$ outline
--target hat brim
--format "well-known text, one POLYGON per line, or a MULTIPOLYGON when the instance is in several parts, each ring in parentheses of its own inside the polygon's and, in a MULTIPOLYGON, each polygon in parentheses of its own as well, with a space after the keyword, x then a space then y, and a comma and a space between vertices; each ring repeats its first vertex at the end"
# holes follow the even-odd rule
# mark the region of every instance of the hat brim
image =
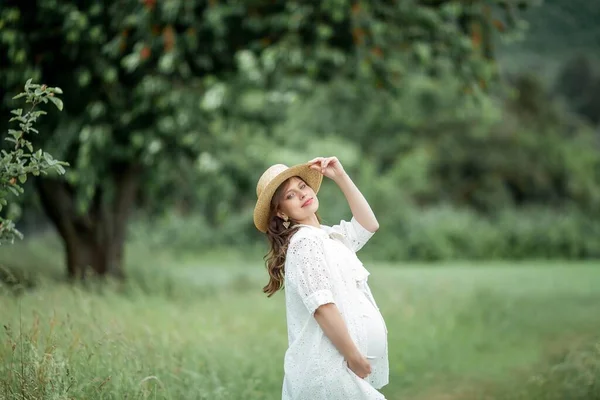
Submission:
POLYGON ((291 177, 298 176, 312 188, 315 193, 319 191, 323 178, 323 176, 320 171, 310 168, 310 164, 306 163, 293 166, 283 171, 272 179, 263 190, 258 199, 254 209, 254 224, 259 231, 266 233, 268 227, 270 206, 272 198, 278 187, 284 182, 291 177))

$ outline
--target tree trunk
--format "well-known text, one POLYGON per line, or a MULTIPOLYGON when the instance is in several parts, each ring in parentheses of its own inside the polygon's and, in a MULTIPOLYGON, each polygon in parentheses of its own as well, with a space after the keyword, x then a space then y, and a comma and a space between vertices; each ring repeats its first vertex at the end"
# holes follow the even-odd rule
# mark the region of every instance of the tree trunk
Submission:
POLYGON ((46 178, 36 179, 36 185, 44 211, 56 228, 63 241, 66 257, 67 276, 72 279, 84 279, 91 272, 96 275, 103 276, 110 275, 124 279, 123 261, 128 217, 135 200, 141 168, 136 165, 114 165, 112 177, 112 188, 97 187, 94 198, 88 210, 83 214, 76 212, 75 191, 66 181, 46 178), (110 191, 112 196, 106 195, 110 191))

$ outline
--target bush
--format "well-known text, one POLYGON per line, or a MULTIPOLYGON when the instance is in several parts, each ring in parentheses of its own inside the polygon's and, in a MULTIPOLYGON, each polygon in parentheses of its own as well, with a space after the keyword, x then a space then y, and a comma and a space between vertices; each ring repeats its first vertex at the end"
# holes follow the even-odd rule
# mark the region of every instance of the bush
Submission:
MULTIPOLYGON (((14 122, 13 129, 9 129, 4 139, 8 144, 6 149, 2 149, 0 157, 0 210, 8 205, 7 199, 11 195, 18 196, 24 192, 22 186, 27 180, 30 175, 36 176, 45 175, 49 172, 66 173, 63 167, 68 164, 56 160, 49 154, 40 149, 35 151, 30 139, 32 134, 39 133, 33 126, 40 117, 47 112, 35 109, 39 104, 51 102, 61 111, 64 105, 57 95, 62 93, 61 88, 53 88, 45 85, 33 84, 30 78, 24 87, 25 91, 15 96, 14 99, 25 98, 26 104, 30 104, 29 110, 17 109, 11 110, 13 116, 8 122, 14 122)), ((12 220, 0 217, 0 244, 4 242, 14 242, 15 237, 22 238, 22 234, 17 230, 12 220)))
POLYGON ((600 257, 600 246, 597 240, 600 234, 600 228, 584 214, 576 210, 560 211, 548 208, 506 209, 491 217, 485 216, 468 209, 461 209, 447 205, 419 209, 413 207, 393 215, 398 219, 391 218, 389 214, 381 215, 381 229, 376 236, 377 245, 367 247, 369 256, 389 260, 423 260, 427 261, 458 260, 508 259, 576 259, 600 257))
POLYGON ((232 214, 221 224, 217 225, 212 224, 201 214, 180 213, 174 210, 152 218, 141 218, 131 224, 130 229, 130 236, 132 241, 141 242, 150 247, 168 247, 177 251, 203 251, 222 246, 230 246, 249 247, 256 244, 259 234, 252 225, 252 214, 248 212, 232 214))

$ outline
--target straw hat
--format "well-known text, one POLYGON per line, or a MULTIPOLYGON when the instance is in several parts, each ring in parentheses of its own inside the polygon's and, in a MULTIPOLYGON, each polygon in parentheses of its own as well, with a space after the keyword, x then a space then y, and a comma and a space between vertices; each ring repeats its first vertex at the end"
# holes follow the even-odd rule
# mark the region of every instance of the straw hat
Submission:
POLYGON ((277 189, 283 182, 292 177, 298 176, 305 182, 317 193, 319 190, 323 177, 320 171, 316 170, 310 168, 308 163, 304 163, 289 167, 283 164, 276 164, 271 166, 263 173, 258 182, 256 190, 257 194, 257 201, 254 210, 254 223, 258 230, 264 233, 267 231, 270 206, 272 197, 277 189))

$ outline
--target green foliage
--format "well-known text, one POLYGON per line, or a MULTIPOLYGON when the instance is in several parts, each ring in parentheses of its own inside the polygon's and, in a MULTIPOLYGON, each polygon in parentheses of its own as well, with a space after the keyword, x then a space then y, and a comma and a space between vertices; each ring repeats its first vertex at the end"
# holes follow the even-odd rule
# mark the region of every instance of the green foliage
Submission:
MULTIPOLYGON (((64 175, 66 163, 55 160, 51 155, 41 149, 35 150, 30 138, 32 134, 39 134, 38 130, 33 126, 46 111, 36 110, 36 106, 50 102, 54 104, 59 110, 63 110, 63 104, 56 94, 62 94, 62 90, 44 85, 34 84, 30 78, 26 83, 23 92, 17 95, 13 99, 25 98, 25 103, 30 104, 30 108, 26 112, 21 108, 12 110, 13 117, 8 121, 16 123, 19 129, 8 129, 7 135, 4 140, 9 144, 6 150, 1 150, 0 163, 0 210, 8 205, 8 200, 10 195, 18 196, 24 192, 22 185, 26 182, 29 175, 38 176, 54 172, 64 175)), ((13 221, 0 217, 0 243, 14 242, 15 237, 22 238, 22 234, 16 229, 13 221)))
MULTIPOLYGON (((250 217, 255 198, 256 179, 271 162, 297 163, 321 154, 336 154, 358 182, 389 230, 380 232, 385 258, 430 259, 497 257, 551 256, 587 257, 598 253, 585 236, 591 230, 580 215, 595 215, 600 196, 600 164, 592 127, 565 112, 546 88, 527 76, 509 77, 503 92, 489 82, 497 72, 487 53, 493 25, 506 32, 520 28, 511 5, 490 8, 486 2, 420 1, 391 6, 386 2, 325 1, 317 5, 295 2, 255 3, 251 2, 133 1, 83 5, 76 2, 36 1, 38 12, 29 14, 18 4, 0 10, 0 20, 5 29, 0 46, 8 52, 9 66, 0 73, 10 87, 26 72, 47 78, 67 89, 69 107, 60 116, 47 119, 49 149, 74 165, 65 177, 79 197, 78 210, 84 212, 96 194, 114 193, 114 180, 125 164, 143 165, 141 207, 155 218, 158 229, 149 229, 147 223, 132 228, 138 237, 183 248, 205 248, 219 244, 248 245, 260 240, 253 229, 250 217), (541 232, 542 243, 559 243, 560 250, 543 250, 543 245, 524 237, 538 228, 502 228, 504 219, 523 226, 539 217, 544 221, 575 233, 556 239, 541 232), (393 243, 399 239, 405 244, 400 251, 393 243), (523 243, 522 247, 506 244, 513 240, 523 243)), ((323 188, 324 222, 331 224, 348 217, 346 205, 334 188, 323 188)))
POLYGON ((556 58, 557 54, 568 57, 576 52, 585 52, 596 53, 600 48, 600 30, 597 24, 597 20, 600 15, 597 5, 585 0, 573 0, 566 2, 559 0, 542 0, 539 7, 533 8, 522 14, 523 22, 529 26, 528 33, 518 45, 510 49, 514 51, 528 51, 538 56, 548 57, 548 62, 552 62, 551 58, 556 58))
POLYGON ((567 103, 569 108, 592 123, 598 125, 600 121, 600 62, 588 54, 583 53, 569 59, 561 67, 556 80, 555 90, 567 103))
POLYGON ((600 232, 597 226, 587 215, 575 210, 561 212, 547 208, 521 209, 508 209, 500 211, 493 217, 483 216, 469 209, 458 209, 447 205, 421 209, 413 207, 407 207, 400 211, 387 211, 382 218, 382 228, 374 240, 376 250, 368 253, 370 257, 394 260, 413 260, 436 261, 442 260, 537 259, 577 259, 596 258, 600 256, 600 247, 595 239, 600 232))
POLYGON ((505 207, 542 204, 554 207, 573 204, 595 213, 594 205, 600 200, 600 183, 596 172, 600 167, 600 156, 596 149, 596 135, 591 126, 573 117, 543 86, 530 76, 522 76, 510 83, 507 94, 465 96, 458 80, 452 76, 432 78, 414 73, 398 95, 393 96, 343 81, 319 88, 311 98, 296 105, 286 121, 276 128, 278 138, 289 148, 304 150, 312 143, 305 137, 314 137, 318 144, 326 137, 343 137, 361 147, 361 156, 374 163, 376 169, 373 178, 380 174, 391 174, 386 184, 400 186, 404 194, 419 205, 448 203, 463 207, 470 207, 488 214, 505 207))
MULTIPOLYGON (((183 205, 153 221, 159 229, 150 230, 145 222, 134 227, 135 239, 185 250, 203 250, 219 244, 245 246, 265 242, 254 230, 251 219, 256 179, 267 165, 278 162, 299 163, 321 154, 336 154, 367 198, 378 216, 382 228, 375 237, 371 257, 386 260, 415 260, 560 258, 573 259, 599 257, 600 251, 595 239, 600 233, 594 222, 600 197, 600 157, 596 145, 596 134, 586 122, 575 117, 534 78, 526 74, 510 78, 511 90, 492 97, 480 93, 472 97, 463 96, 460 81, 451 76, 433 78, 415 72, 411 81, 396 95, 341 80, 315 87, 312 97, 295 100, 268 135, 246 123, 221 125, 237 133, 220 149, 229 162, 183 175, 170 174, 174 185, 186 186, 183 205)), ((325 182, 320 193, 322 222, 330 225, 350 217, 347 203, 333 183, 325 182)), ((153 197, 160 200, 153 209, 159 211, 165 195, 160 193, 153 197)))
MULTIPOLYGON (((246 210, 242 213, 232 211, 227 208, 229 213, 223 221, 213 222, 209 221, 201 214, 178 213, 174 211, 165 212, 154 217, 145 218, 132 224, 130 228, 131 242, 139 244, 144 243, 148 246, 167 248, 186 253, 205 252, 216 247, 231 246, 237 246, 248 249, 259 241, 258 235, 252 231, 252 214, 246 210)), ((227 207, 224 203, 222 207, 227 207)))
POLYGON ((164 2, 131 0, 84 4, 74 1, 35 0, 34 13, 24 4, 14 3, 0 11, 0 22, 3 32, 0 49, 8 55, 8 66, 0 71, 0 75, 10 89, 26 74, 59 84, 65 91, 69 108, 60 116, 48 121, 49 150, 73 165, 65 177, 78 194, 78 209, 86 210, 97 191, 111 192, 113 173, 127 163, 141 163, 148 172, 142 188, 159 191, 158 182, 168 181, 154 172, 166 170, 159 164, 187 157, 193 160, 201 154, 208 154, 225 165, 229 158, 218 151, 227 137, 219 132, 210 132, 213 117, 258 122, 265 127, 278 118, 283 106, 298 95, 312 90, 314 83, 342 76, 374 86, 398 87, 411 80, 408 67, 415 66, 430 73, 454 73, 467 88, 491 78, 493 70, 473 43, 467 20, 484 15, 487 6, 484 1, 473 2, 468 7, 456 2, 406 2, 394 7, 386 1, 367 2, 325 1, 315 5, 302 2, 174 1, 164 2), (238 79, 247 81, 241 91, 238 79))

